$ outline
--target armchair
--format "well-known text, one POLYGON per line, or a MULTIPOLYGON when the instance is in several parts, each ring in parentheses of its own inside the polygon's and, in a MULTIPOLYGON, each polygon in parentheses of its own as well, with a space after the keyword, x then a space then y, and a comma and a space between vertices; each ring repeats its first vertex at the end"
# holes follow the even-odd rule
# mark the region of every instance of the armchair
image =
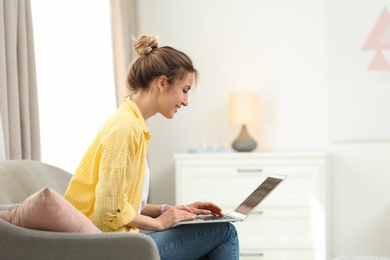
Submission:
MULTIPOLYGON (((0 218, 0 259, 73 259, 113 259, 117 260, 122 259, 160 259, 157 248, 153 240, 149 237, 143 234, 125 233, 99 233, 93 234, 44 231, 24 228, 11 224, 0 218)), ((71 176, 68 172, 56 167, 41 162, 28 160, 7 160, 5 161, 0 161, 0 210, 3 205, 19 203, 23 201, 28 197, 44 187, 49 187, 63 196, 71 176)))

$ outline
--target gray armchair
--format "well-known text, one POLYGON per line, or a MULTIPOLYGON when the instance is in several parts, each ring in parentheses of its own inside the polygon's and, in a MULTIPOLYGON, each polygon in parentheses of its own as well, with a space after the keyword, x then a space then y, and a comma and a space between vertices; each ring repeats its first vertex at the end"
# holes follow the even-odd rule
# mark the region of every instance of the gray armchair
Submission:
MULTIPOLYGON (((96 259, 160 259, 157 248, 153 240, 149 237, 143 234, 123 233, 101 233, 91 234, 71 233, 53 232, 28 229, 16 226, 0 219, 0 259, 7 259, 96 259)), ((56 167, 36 161, 24 160, 9 160, 7 161, 0 161, 0 209, 2 205, 20 203, 29 196, 46 186, 54 190, 63 195, 70 179, 72 175, 65 171, 56 167)))

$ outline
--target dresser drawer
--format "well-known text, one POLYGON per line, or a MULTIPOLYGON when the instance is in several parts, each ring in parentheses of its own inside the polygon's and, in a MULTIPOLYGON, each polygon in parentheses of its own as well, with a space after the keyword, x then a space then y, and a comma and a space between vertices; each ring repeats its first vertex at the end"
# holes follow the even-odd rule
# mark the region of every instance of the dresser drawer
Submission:
POLYGON ((271 249, 289 249, 293 250, 310 248, 315 249, 321 248, 324 242, 321 220, 317 217, 321 212, 315 212, 311 209, 293 208, 271 208, 263 207, 262 210, 257 210, 242 222, 234 223, 239 234, 240 240, 240 248, 245 249, 254 249, 259 247, 271 249))
POLYGON ((286 179, 261 205, 264 206, 270 205, 275 206, 313 206, 317 205, 321 195, 319 188, 320 179, 320 169, 315 166, 311 166, 293 165, 289 166, 267 165, 253 165, 224 166, 220 165, 183 165, 179 166, 180 175, 176 175, 177 180, 176 193, 177 204, 184 204, 199 200, 204 201, 212 201, 218 204, 225 209, 230 209, 236 206, 264 180, 268 174, 275 173, 289 176, 286 179))
POLYGON ((240 260, 325 260, 317 251, 313 250, 286 250, 288 249, 281 250, 277 250, 263 249, 265 250, 251 251, 240 251, 240 260))

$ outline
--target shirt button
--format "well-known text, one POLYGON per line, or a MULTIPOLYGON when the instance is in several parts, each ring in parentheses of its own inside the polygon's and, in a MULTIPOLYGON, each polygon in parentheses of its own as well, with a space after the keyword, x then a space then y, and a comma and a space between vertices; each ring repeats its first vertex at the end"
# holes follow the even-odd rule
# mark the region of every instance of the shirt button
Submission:
POLYGON ((120 213, 120 209, 117 209, 117 213, 120 213))

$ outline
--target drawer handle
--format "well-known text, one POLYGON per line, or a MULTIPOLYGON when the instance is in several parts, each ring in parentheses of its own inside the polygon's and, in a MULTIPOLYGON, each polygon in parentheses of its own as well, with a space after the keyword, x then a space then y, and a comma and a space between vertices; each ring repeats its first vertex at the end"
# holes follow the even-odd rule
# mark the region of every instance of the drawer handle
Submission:
POLYGON ((240 253, 240 256, 244 256, 245 258, 245 256, 250 257, 262 257, 265 255, 262 253, 240 253))
POLYGON ((237 169, 237 172, 243 173, 248 172, 252 173, 253 172, 261 172, 264 170, 260 169, 237 169))
POLYGON ((257 215, 262 215, 263 213, 263 211, 255 211, 252 213, 250 214, 257 215))

